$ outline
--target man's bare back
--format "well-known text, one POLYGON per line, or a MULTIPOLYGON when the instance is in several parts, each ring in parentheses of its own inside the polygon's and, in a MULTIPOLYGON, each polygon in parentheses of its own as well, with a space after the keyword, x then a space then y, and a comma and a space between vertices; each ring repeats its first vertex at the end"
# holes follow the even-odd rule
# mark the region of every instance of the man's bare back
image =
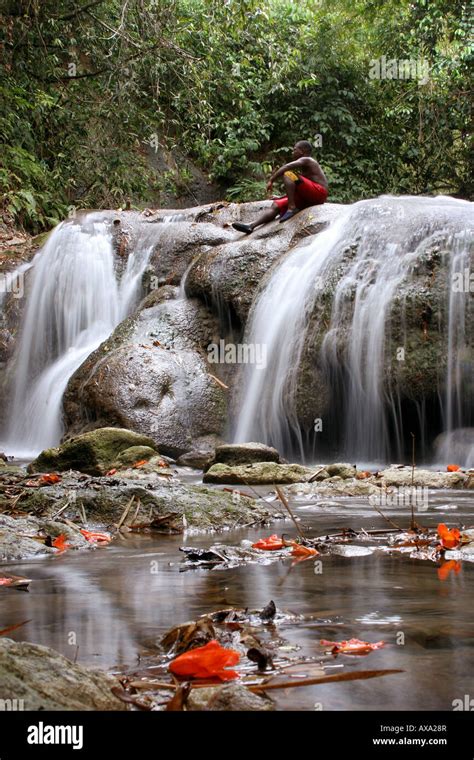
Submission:
POLYGON ((261 224, 266 224, 280 214, 280 222, 284 222, 291 218, 300 210, 307 207, 324 203, 328 195, 328 181, 318 162, 311 157, 312 147, 308 141, 302 140, 293 145, 293 161, 282 166, 273 172, 267 184, 267 191, 272 191, 274 181, 281 178, 287 194, 280 198, 274 198, 271 208, 266 211, 250 224, 235 221, 232 226, 237 230, 248 234, 261 224))

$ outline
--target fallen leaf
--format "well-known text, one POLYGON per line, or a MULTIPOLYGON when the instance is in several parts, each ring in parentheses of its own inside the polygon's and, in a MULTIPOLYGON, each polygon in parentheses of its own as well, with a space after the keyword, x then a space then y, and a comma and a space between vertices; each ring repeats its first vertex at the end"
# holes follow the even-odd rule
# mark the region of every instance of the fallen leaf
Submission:
POLYGON ((224 669, 228 666, 236 665, 240 659, 240 654, 234 650, 222 647, 215 638, 204 646, 190 650, 179 656, 170 663, 169 668, 170 672, 178 676, 189 678, 199 678, 204 679, 213 678, 217 678, 222 681, 232 680, 239 677, 237 672, 224 669))
POLYGON ((136 462, 132 465, 132 466, 133 469, 137 469, 143 467, 146 463, 147 465, 148 460, 140 460, 136 462))
POLYGON ((361 471, 356 473, 356 479, 361 480, 371 477, 372 473, 368 471, 361 471))
POLYGON ((286 544, 276 535, 278 534, 274 534, 267 538, 259 539, 256 543, 252 544, 252 548, 257 549, 268 551, 279 550, 284 548, 286 544))
POLYGON ((461 570, 461 561, 450 560, 445 562, 438 568, 437 572, 439 580, 444 581, 446 580, 450 573, 454 571, 455 574, 459 574, 461 570))
POLYGON ((264 648, 260 646, 255 646, 248 649, 247 654, 248 659, 256 663, 259 672, 263 672, 269 667, 273 668, 273 661, 270 653, 264 648))
POLYGON ((437 528, 438 534, 441 540, 442 547, 448 549, 453 549, 459 545, 460 541, 461 534, 459 530, 455 528, 451 529, 447 528, 446 524, 440 523, 437 528))
POLYGON ((91 543, 106 544, 112 540, 110 534, 100 532, 90 531, 84 529, 80 529, 81 534, 91 543))
POLYGON ((346 640, 339 642, 329 641, 324 639, 320 641, 320 644, 327 647, 331 647, 331 653, 336 655, 340 653, 362 655, 367 654, 377 649, 382 648, 385 644, 384 640, 375 643, 371 643, 352 638, 353 639, 346 640))
POLYGON ((172 649, 175 654, 181 654, 187 651, 198 647, 202 647, 211 640, 215 640, 216 634, 211 621, 206 618, 194 622, 190 622, 174 628, 167 632, 159 643, 168 651, 172 649))
POLYGON ((451 464, 447 465, 447 471, 450 472, 456 472, 462 469, 461 468, 459 465, 454 464, 451 464))
POLYGON ((56 548, 60 552, 64 551, 70 548, 70 544, 66 543, 66 538, 65 534, 61 534, 55 538, 51 543, 52 547, 56 548))
POLYGON ((52 474, 46 474, 42 475, 39 479, 39 483, 40 485, 47 484, 55 484, 61 482, 61 478, 58 474, 54 473, 50 473, 52 474))
POLYGON ((260 613, 261 620, 266 621, 270 620, 274 618, 276 614, 276 606, 273 600, 269 600, 271 601, 264 607, 260 613))
POLYGON ((291 554, 293 556, 304 558, 317 555, 320 553, 316 549, 305 546, 296 542, 292 542, 293 546, 291 554))
POLYGON ((106 472, 106 476, 111 476, 116 474, 117 470, 116 468, 113 468, 106 472))

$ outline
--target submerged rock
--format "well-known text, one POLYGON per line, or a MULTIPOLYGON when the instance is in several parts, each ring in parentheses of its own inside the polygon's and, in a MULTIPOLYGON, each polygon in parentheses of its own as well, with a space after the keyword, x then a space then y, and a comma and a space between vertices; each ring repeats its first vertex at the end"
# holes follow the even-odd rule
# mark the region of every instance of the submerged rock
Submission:
POLYGON ((313 475, 313 470, 298 464, 279 464, 275 462, 260 462, 252 464, 232 467, 224 464, 213 464, 203 476, 203 483, 218 483, 262 485, 276 483, 288 484, 307 481, 313 475))
POLYGON ((25 642, 18 642, 2 637, 0 641, 0 700, 22 700, 24 710, 96 710, 109 711, 126 709, 126 705, 111 692, 113 688, 121 688, 119 681, 103 672, 93 670, 74 663, 59 653, 47 647, 25 642))
POLYGON ((145 446, 156 452, 154 441, 145 435, 139 434, 126 429, 107 427, 91 431, 75 437, 55 448, 44 450, 28 467, 28 472, 45 472, 53 470, 63 471, 68 470, 76 470, 93 475, 103 475, 113 466, 121 452, 134 446, 145 446))

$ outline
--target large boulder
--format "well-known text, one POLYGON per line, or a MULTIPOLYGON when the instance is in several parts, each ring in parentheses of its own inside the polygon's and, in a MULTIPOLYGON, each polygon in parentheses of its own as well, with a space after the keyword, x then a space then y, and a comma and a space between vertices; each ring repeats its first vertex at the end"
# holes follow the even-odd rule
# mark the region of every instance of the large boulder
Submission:
MULTIPOLYGON (((338 204, 327 204, 311 207, 304 210, 288 223, 281 224, 277 220, 256 229, 250 236, 233 231, 233 239, 227 243, 210 247, 199 255, 191 267, 186 279, 186 291, 189 296, 196 296, 214 305, 221 310, 227 309, 238 318, 241 324, 245 324, 250 307, 263 278, 268 275, 274 265, 294 246, 308 237, 322 230, 339 215, 344 207, 338 204)), ((271 204, 269 200, 258 203, 231 205, 214 220, 219 223, 228 224, 232 221, 250 222, 271 204)))
POLYGON ((226 426, 227 400, 225 389, 219 382, 216 367, 208 363, 206 350, 208 345, 217 340, 218 330, 216 319, 197 301, 180 299, 175 288, 165 287, 151 293, 139 311, 120 325, 111 336, 84 363, 70 380, 64 399, 64 415, 69 432, 78 432, 88 427, 114 424, 150 436, 162 453, 176 457, 195 448, 211 451, 218 442, 226 426))
POLYGON ((153 439, 141 434, 125 429, 109 427, 105 427, 79 435, 65 442, 58 447, 44 450, 28 467, 29 472, 42 472, 72 470, 76 470, 93 475, 103 475, 115 464, 120 454, 131 447, 142 446, 149 447, 153 452, 156 448, 153 439))
POLYGON ((2 637, 0 641, 0 700, 8 700, 28 711, 45 710, 53 711, 72 710, 98 710, 103 711, 126 710, 126 704, 113 694, 112 689, 122 689, 118 680, 100 671, 95 671, 74 663, 59 653, 47 647, 25 642, 18 642, 2 637))

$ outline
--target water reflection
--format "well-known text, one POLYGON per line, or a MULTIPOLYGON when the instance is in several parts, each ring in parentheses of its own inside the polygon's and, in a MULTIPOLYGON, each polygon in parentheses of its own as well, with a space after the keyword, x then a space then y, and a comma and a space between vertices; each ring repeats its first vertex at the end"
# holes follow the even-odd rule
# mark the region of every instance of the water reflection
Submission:
MULTIPOLYGON (((93 554, 65 554, 54 559, 8 565, 8 570, 34 579, 29 593, 3 589, 1 627, 28 619, 32 621, 11 636, 50 646, 81 663, 103 667, 132 665, 150 642, 157 640, 166 629, 204 613, 227 606, 260 608, 273 598, 278 607, 309 616, 304 622, 279 629, 282 635, 312 658, 321 654, 320 638, 339 639, 355 637, 372 641, 383 639, 390 645, 365 657, 338 657, 333 663, 349 669, 403 668, 405 673, 375 680, 288 690, 278 694, 278 704, 285 709, 314 709, 315 703, 322 703, 323 709, 380 709, 413 710, 452 709, 452 701, 472 692, 472 673, 474 665, 474 615, 471 602, 474 585, 474 565, 464 562, 461 573, 440 583, 434 564, 404 557, 376 554, 349 559, 339 556, 323 557, 322 573, 316 575, 313 561, 303 562, 288 573, 288 562, 226 570, 180 572, 182 537, 131 537, 93 554)), ((318 509, 301 500, 301 521, 315 534, 344 527, 385 528, 384 520, 364 505, 341 501, 329 509, 318 509)), ((463 524, 473 524, 474 497, 464 494, 453 496, 445 493, 433 496, 428 512, 423 514, 423 524, 436 524, 440 514, 436 505, 450 503, 457 506, 456 519, 463 524)), ((233 544, 245 538, 256 539, 262 535, 261 529, 224 533, 215 540, 233 544)), ((209 546, 209 536, 189 537, 188 545, 209 546)), ((292 533, 291 523, 279 523, 273 529, 292 533)), ((407 524, 408 516, 398 512, 398 520, 407 524)))

